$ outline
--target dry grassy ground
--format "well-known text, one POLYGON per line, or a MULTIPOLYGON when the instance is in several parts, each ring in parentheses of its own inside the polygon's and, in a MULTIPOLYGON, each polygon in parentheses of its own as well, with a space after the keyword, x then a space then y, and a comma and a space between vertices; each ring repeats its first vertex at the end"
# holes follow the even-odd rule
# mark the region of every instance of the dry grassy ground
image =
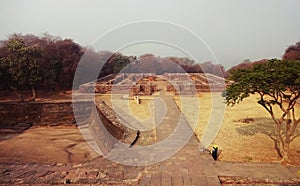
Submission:
MULTIPOLYGON (((268 135, 270 134, 274 134, 274 124, 266 110, 264 108, 257 104, 258 95, 253 95, 242 102, 234 106, 226 106, 224 112, 224 116, 221 128, 213 143, 218 145, 221 152, 219 159, 222 161, 247 161, 258 162, 262 161, 271 162, 280 160, 274 148, 274 143, 268 135)), ((213 125, 214 119, 211 113, 217 111, 212 109, 212 95, 219 97, 218 101, 222 100, 220 93, 201 93, 198 100, 194 97, 187 96, 175 97, 175 100, 178 106, 182 109, 183 113, 189 121, 194 121, 198 116, 198 120, 195 127, 195 133, 200 140, 211 118, 213 125)), ((111 100, 121 108, 130 112, 137 119, 141 121, 150 117, 153 117, 153 111, 151 111, 153 100, 146 100, 142 98, 141 104, 137 105, 133 100, 123 100, 111 98, 110 96, 106 96, 98 98, 104 100, 111 105, 111 100)), ((300 137, 297 137, 291 144, 291 155, 294 164, 300 164, 300 137)), ((299 103, 296 107, 298 117, 300 117, 300 106, 299 103)), ((276 113, 280 113, 278 109, 276 113)), ((299 132, 300 130, 300 126, 298 126, 299 132)))
MULTIPOLYGON (((274 134, 274 123, 271 119, 270 116, 264 108, 257 104, 258 95, 253 95, 242 102, 234 106, 226 106, 224 117, 220 131, 213 143, 217 144, 222 152, 219 159, 225 161, 253 161, 257 162, 262 161, 279 161, 279 159, 274 148, 274 143, 268 135, 270 134, 274 134)), ((212 99, 211 100, 212 94, 208 93, 202 93, 199 95, 200 101, 200 111, 198 123, 195 132, 200 139, 204 132, 212 112, 214 112, 211 105, 212 99)), ((292 159, 294 164, 300 164, 300 137, 297 137, 291 144, 291 151, 292 159)), ((188 110, 184 113, 187 118, 195 114, 191 111, 196 107, 195 103, 191 101, 190 113, 188 110)), ((300 105, 298 104, 296 109, 298 117, 300 117, 300 105)), ((180 105, 180 99, 176 102, 180 105)), ((212 93, 215 94, 219 94, 220 97, 220 93, 212 93)), ((276 113, 280 113, 278 109, 276 113)), ((193 99, 191 98, 183 98, 186 99, 193 99)), ((297 127, 300 131, 300 126, 297 127)))

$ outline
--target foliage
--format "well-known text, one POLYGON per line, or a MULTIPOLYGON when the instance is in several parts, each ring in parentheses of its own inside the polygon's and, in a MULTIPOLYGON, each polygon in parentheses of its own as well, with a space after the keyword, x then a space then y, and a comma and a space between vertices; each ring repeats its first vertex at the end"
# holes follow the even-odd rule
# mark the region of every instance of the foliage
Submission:
POLYGON ((300 42, 295 43, 297 44, 291 46, 287 48, 284 55, 283 54, 283 59, 286 60, 300 60, 300 42))
POLYGON ((112 60, 111 58, 113 65, 114 63, 113 68, 113 73, 116 74, 120 72, 121 72, 121 70, 127 66, 130 62, 130 61, 129 57, 125 56, 121 55, 123 54, 116 53, 115 55, 114 53, 112 60))
MULTIPOLYGON (((95 81, 95 77, 99 76, 99 72, 108 59, 112 56, 111 52, 104 51, 100 52, 95 52, 93 49, 89 48, 88 49, 84 49, 84 55, 82 56, 77 68, 76 75, 74 78, 73 85, 75 87, 77 87, 87 82, 95 81)), ((100 73, 101 77, 105 75, 103 70, 101 75, 100 73)))
POLYGON ((70 39, 66 39, 64 40, 60 40, 55 42, 56 49, 56 53, 55 57, 54 62, 58 62, 57 66, 56 67, 58 68, 57 75, 58 84, 60 85, 60 88, 68 88, 72 87, 73 79, 76 69, 81 57, 83 54, 81 46, 75 43, 71 40, 70 39))
POLYGON ((0 58, 0 79, 1 81, 0 86, 0 90, 3 89, 7 89, 5 88, 10 87, 10 82, 11 78, 8 70, 9 68, 8 64, 4 62, 6 61, 2 58, 0 58))
POLYGON ((24 41, 22 39, 14 38, 8 41, 5 46, 7 55, 1 59, 1 64, 2 68, 5 68, 5 72, 11 79, 9 86, 14 89, 25 88, 30 88, 34 89, 39 80, 41 80, 40 71, 40 67, 38 63, 39 59, 41 56, 41 50, 36 46, 26 46, 24 41))
POLYGON ((192 73, 201 73, 203 72, 201 68, 200 64, 195 63, 195 61, 190 59, 186 57, 169 57, 168 59, 174 62, 182 68, 185 72, 192 73))
POLYGON ((220 77, 224 77, 225 75, 225 70, 223 66, 219 64, 215 64, 211 62, 207 62, 200 64, 200 65, 202 69, 204 71, 202 72, 209 73, 216 75, 220 77))
POLYGON ((259 96, 258 104, 260 105, 269 113, 276 125, 275 129, 276 133, 275 146, 278 153, 285 161, 288 161, 289 144, 296 136, 294 135, 300 120, 296 118, 295 109, 295 105, 300 96, 300 61, 283 61, 274 59, 264 63, 256 64, 249 68, 234 70, 229 79, 231 80, 230 85, 223 94, 228 105, 235 105, 252 94, 258 94, 259 96), (282 112, 280 116, 276 116, 274 109, 276 105, 282 112), (283 124, 286 125, 284 130, 283 124))
POLYGON ((189 72, 197 73, 205 71, 221 76, 225 73, 224 68, 220 65, 209 63, 200 64, 186 57, 161 57, 150 54, 144 54, 138 58, 135 56, 126 56, 119 53, 114 53, 107 51, 95 51, 91 49, 84 48, 70 39, 64 39, 46 34, 40 37, 33 35, 27 35, 13 34, 6 40, 0 41, 0 90, 7 90, 11 87, 15 87, 19 89, 31 89, 33 84, 36 89, 71 89, 73 82, 77 86, 82 83, 93 81, 92 73, 89 73, 90 70, 99 70, 98 77, 102 77, 114 73, 118 73, 122 71, 131 72, 146 72, 162 74, 166 72, 189 72), (24 57, 25 53, 15 55, 16 50, 12 50, 12 41, 19 41, 23 48, 27 48, 31 52, 30 56, 24 57), (77 65, 81 65, 80 80, 73 80, 77 65), (26 77, 25 73, 29 73, 29 69, 33 73, 26 77), (14 61, 14 65, 11 66, 7 61, 14 61), (98 69, 99 63, 104 68, 98 69))
POLYGON ((237 65, 232 67, 226 72, 226 76, 224 77, 228 78, 232 72, 238 69, 244 69, 249 68, 256 64, 265 63, 269 61, 266 59, 264 59, 257 61, 252 62, 248 59, 245 60, 241 63, 237 65))
POLYGON ((10 89, 11 86, 20 89, 27 89, 32 88, 31 84, 40 89, 55 89, 53 88, 69 89, 72 87, 73 77, 78 63, 82 55, 82 47, 69 39, 62 40, 62 39, 45 34, 43 37, 39 37, 32 35, 22 35, 14 34, 7 40, 1 41, 0 46, 0 89, 10 89))

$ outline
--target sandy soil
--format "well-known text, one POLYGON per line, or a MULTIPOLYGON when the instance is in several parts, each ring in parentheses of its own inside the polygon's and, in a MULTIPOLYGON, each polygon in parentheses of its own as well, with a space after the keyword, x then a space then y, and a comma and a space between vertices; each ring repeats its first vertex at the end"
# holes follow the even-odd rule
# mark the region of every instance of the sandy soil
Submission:
POLYGON ((14 163, 19 162, 26 163, 61 164, 65 164, 78 163, 85 162, 94 158, 97 156, 95 152, 91 151, 88 145, 83 138, 79 130, 75 127, 69 126, 70 127, 65 126, 63 127, 34 127, 27 130, 22 133, 14 134, 1 134, 0 145, 0 162, 10 163, 14 163))

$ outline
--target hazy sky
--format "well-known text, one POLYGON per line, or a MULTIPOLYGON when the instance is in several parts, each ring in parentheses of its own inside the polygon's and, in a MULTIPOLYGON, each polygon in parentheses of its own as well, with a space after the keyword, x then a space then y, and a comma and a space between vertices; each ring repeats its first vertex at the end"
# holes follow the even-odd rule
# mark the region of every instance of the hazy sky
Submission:
MULTIPOLYGON (((167 1, 157 0, 146 1, 138 0, 97 0, 82 1, 70 0, 66 1, 60 0, 28 0, 24 1, 20 0, 2 0, 0 3, 0 21, 1 25, 0 34, 0 39, 6 39, 11 33, 33 34, 40 35, 46 32, 52 35, 59 36, 63 38, 71 38, 76 42, 84 46, 90 45, 100 36, 115 28, 128 23, 147 20, 156 20, 174 23, 182 26, 199 36, 210 48, 221 64, 228 68, 246 59, 255 60, 266 58, 280 58, 288 46, 300 41, 300 18, 299 14, 300 0, 223 0, 209 0, 205 1, 195 0, 184 1, 174 0, 167 1)), ((143 46, 136 46, 124 51, 127 55, 139 55, 143 53, 155 52, 157 55, 164 56, 179 55, 173 50, 169 50, 170 47, 154 46, 147 45, 143 46)), ((158 32, 162 30, 153 28, 153 32, 158 32)), ((171 36, 173 31, 169 31, 171 36)))

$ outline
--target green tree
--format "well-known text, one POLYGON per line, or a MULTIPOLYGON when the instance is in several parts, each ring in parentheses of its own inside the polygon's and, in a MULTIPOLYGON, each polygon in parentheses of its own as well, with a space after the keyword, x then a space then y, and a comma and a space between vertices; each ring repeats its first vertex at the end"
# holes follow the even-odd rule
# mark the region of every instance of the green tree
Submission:
POLYGON ((258 104, 262 106, 271 116, 275 124, 274 130, 275 130, 275 136, 270 136, 274 142, 276 151, 281 158, 283 162, 290 162, 289 155, 290 150, 289 148, 290 144, 297 136, 296 132, 295 132, 300 121, 299 115, 299 111, 295 112, 295 106, 300 96, 300 61, 283 61, 274 59, 267 62, 268 63, 256 64, 249 68, 234 70, 229 78, 231 80, 229 85, 223 94, 228 105, 232 105, 232 106, 246 98, 251 94, 259 94, 258 104), (280 113, 275 113, 275 107, 280 108, 280 113))
POLYGON ((129 63, 130 65, 130 61, 128 57, 126 56, 121 55, 123 54, 116 53, 113 57, 113 73, 116 74, 122 71, 122 69, 126 67, 129 63))
POLYGON ((8 72, 8 66, 5 62, 3 58, 0 58, 0 90, 3 90, 10 86, 10 80, 11 78, 9 73, 8 72))
MULTIPOLYGON (((37 83, 41 80, 40 68, 38 63, 41 56, 41 51, 39 47, 35 46, 26 46, 25 42, 21 39, 17 38, 12 38, 6 42, 5 47, 7 53, 5 57, 2 58, 2 66, 7 68, 7 72, 8 72, 11 78, 10 87, 15 90, 20 89, 26 89, 31 88, 32 92, 32 100, 36 99, 35 87, 37 83)), ((21 96, 19 97, 23 100, 21 96)))

